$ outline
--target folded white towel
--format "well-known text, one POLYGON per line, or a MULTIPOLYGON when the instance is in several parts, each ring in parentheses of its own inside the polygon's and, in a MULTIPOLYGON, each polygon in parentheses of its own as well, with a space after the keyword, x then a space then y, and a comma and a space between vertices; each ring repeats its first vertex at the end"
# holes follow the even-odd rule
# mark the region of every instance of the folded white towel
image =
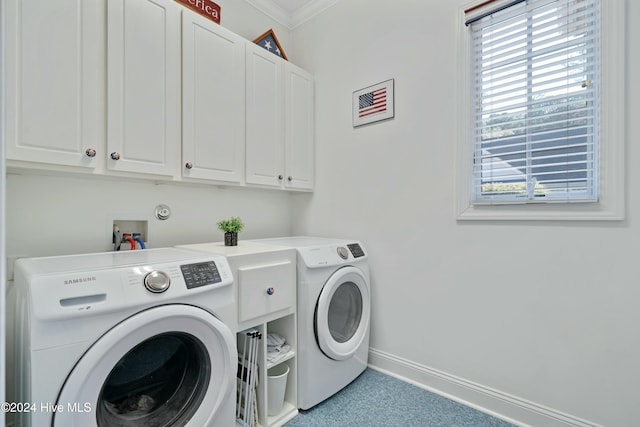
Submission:
POLYGON ((286 342, 285 338, 280 335, 276 333, 269 333, 267 336, 267 346, 268 348, 273 347, 279 347, 285 344, 286 342))
POLYGON ((268 350, 266 358, 268 363, 275 363, 284 358, 289 352, 292 346, 285 344, 272 350, 268 350))

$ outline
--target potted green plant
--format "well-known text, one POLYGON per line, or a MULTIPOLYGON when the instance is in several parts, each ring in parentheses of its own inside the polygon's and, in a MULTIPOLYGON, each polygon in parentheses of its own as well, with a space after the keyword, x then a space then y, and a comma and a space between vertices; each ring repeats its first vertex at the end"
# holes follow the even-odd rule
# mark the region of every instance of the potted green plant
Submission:
POLYGON ((224 232, 225 240, 225 246, 237 246, 238 238, 238 233, 243 230, 244 225, 242 221, 239 217, 230 217, 232 218, 222 220, 217 223, 217 227, 224 232))

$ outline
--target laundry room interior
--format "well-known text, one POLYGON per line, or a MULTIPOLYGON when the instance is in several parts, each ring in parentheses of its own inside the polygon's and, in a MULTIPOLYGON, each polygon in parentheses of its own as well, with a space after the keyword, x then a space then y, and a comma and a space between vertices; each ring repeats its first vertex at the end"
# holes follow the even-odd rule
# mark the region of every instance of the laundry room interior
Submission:
MULTIPOLYGON (((460 205, 466 193, 460 141, 469 125, 460 111, 469 92, 461 83, 465 11, 484 2, 476 0, 309 0, 294 12, 269 0, 218 0, 220 26, 250 43, 271 29, 288 63, 313 76, 311 165, 302 169, 311 176, 307 188, 288 188, 286 182, 251 184, 244 149, 233 154, 241 159, 240 176, 235 182, 189 177, 179 141, 172 176, 116 170, 105 157, 98 166, 24 159, 9 148, 17 138, 42 138, 39 156, 47 156, 47 137, 67 130, 30 128, 21 122, 22 103, 20 96, 35 96, 21 84, 17 36, 6 27, 19 8, 39 8, 25 1, 0 1, 2 69, 2 152, 0 213, 1 307, 5 311, 17 259, 109 252, 114 250, 114 225, 135 224, 144 235, 145 250, 222 242, 225 234, 216 226, 221 219, 239 216, 245 224, 237 239, 240 250, 250 242, 289 236, 313 236, 359 242, 366 251, 371 295, 368 367, 516 425, 545 426, 625 427, 638 424, 640 292, 634 258, 640 251, 640 176, 633 165, 640 152, 632 143, 640 140, 640 61, 640 29, 633 24, 640 15, 640 1, 599 0, 603 4, 623 10, 621 43, 601 50, 619 61, 620 98, 607 101, 615 114, 617 144, 600 163, 600 201, 612 209, 603 214, 571 204, 511 205, 494 216, 468 215, 460 205), (354 92, 392 80, 394 116, 359 126, 354 125, 354 92), (158 206, 170 209, 168 218, 158 218, 158 206), (9 80, 25 92, 17 94, 9 80)), ((93 19, 94 36, 84 48, 95 73, 87 78, 90 89, 67 98, 54 88, 45 92, 60 95, 60 99, 42 101, 45 105, 78 103, 78 134, 84 146, 101 147, 103 157, 112 137, 110 90, 121 82, 110 78, 108 10, 124 0, 91 0, 81 12, 93 19), (90 113, 80 108, 92 102, 90 113)), ((26 46, 42 45, 45 60, 77 60, 66 47, 58 47, 56 20, 70 20, 64 13, 75 8, 71 1, 60 2, 60 9, 37 34, 19 34, 26 46)), ((25 78, 42 78, 42 87, 56 85, 46 69, 26 71, 25 78)), ((187 11, 188 0, 126 0, 164 4, 187 11)), ((183 92, 190 76, 177 74, 183 92)), ((186 124, 184 98, 178 114, 186 124)), ((209 126, 210 139, 215 140, 219 129, 209 126)), ((260 138, 243 130, 239 138, 260 138)), ((207 120, 194 110, 196 120, 207 120)))

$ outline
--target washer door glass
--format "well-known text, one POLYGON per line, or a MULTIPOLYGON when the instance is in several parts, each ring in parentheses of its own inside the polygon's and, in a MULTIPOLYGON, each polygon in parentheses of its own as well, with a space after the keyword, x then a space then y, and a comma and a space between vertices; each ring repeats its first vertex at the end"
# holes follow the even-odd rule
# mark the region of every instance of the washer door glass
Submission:
POLYGON ((202 401, 209 381, 211 362, 202 343, 191 334, 170 332, 149 338, 127 353, 115 366, 104 383, 98 398, 96 413, 98 426, 182 425, 189 420, 202 401))
MULTIPOLYGON (((224 402, 235 397, 233 392, 237 367, 237 353, 234 336, 226 325, 204 310, 191 306, 175 304, 148 309, 125 320, 110 330, 88 349, 70 374, 61 391, 56 404, 65 409, 54 414, 54 426, 84 425, 111 426, 172 426, 176 425, 207 426, 217 421, 217 411, 224 402)), ((232 420, 221 420, 222 424, 232 420)))
POLYGON ((352 357, 367 336, 369 327, 370 303, 368 284, 362 272, 354 267, 345 267, 336 271, 327 281, 320 294, 316 308, 315 319, 315 329, 318 345, 325 355, 335 360, 344 360, 352 357))

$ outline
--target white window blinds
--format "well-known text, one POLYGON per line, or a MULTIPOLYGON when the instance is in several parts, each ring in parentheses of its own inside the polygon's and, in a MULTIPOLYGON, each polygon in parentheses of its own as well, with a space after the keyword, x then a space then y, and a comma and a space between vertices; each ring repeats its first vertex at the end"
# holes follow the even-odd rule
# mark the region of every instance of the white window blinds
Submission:
POLYGON ((497 0, 467 11, 467 24, 471 32, 472 86, 474 101, 472 126, 473 146, 472 203, 593 202, 598 201, 598 123, 599 49, 598 0, 535 0, 506 2, 497 0))

